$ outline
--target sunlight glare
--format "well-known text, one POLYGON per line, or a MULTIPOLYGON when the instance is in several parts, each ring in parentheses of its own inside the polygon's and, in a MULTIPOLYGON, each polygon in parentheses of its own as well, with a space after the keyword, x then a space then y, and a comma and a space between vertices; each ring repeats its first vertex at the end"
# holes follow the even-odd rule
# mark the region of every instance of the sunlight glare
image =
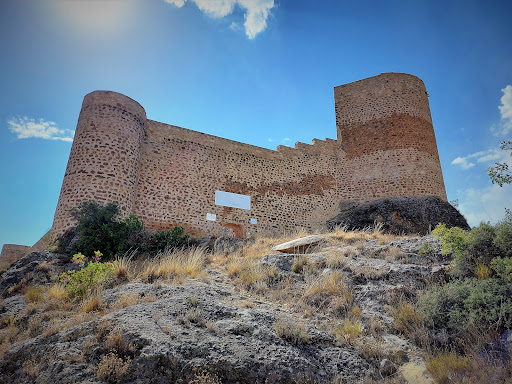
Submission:
POLYGON ((89 32, 97 32, 102 33, 119 30, 127 20, 131 9, 132 1, 128 0, 58 0, 54 3, 62 17, 75 28, 89 32))

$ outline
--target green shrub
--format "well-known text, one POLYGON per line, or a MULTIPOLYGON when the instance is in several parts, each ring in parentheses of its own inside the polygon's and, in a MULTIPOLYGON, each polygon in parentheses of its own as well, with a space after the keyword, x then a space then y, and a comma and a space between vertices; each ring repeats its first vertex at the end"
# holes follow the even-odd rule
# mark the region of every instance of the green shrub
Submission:
POLYGON ((493 329, 500 333, 512 327, 512 282, 497 278, 490 278, 485 280, 473 279, 459 280, 445 285, 432 287, 418 300, 418 311, 427 327, 436 330, 446 329, 451 334, 464 338, 472 327, 480 329, 493 329))
POLYGON ((477 227, 473 228, 468 235, 467 243, 468 247, 467 252, 469 256, 475 264, 479 263, 488 266, 493 258, 502 256, 503 254, 500 248, 495 242, 494 240, 496 236, 496 228, 490 224, 482 223, 477 227))
POLYGON ((452 254, 456 257, 466 251, 467 247, 466 238, 467 240, 467 233, 462 229, 458 227, 447 228, 445 224, 439 223, 436 227, 432 232, 434 234, 434 238, 441 239, 442 243, 442 249, 441 251, 443 255, 448 255, 452 254))
POLYGON ((119 220, 120 211, 117 202, 102 205, 94 201, 82 202, 81 207, 71 210, 71 215, 79 222, 77 227, 80 237, 75 245, 74 252, 79 252, 87 255, 91 255, 98 249, 102 249, 106 258, 111 259, 117 254, 126 252, 130 247, 128 240, 130 233, 139 230, 143 229, 143 224, 133 215, 122 221, 119 220))
POLYGON ((94 260, 87 263, 88 259, 81 253, 76 254, 72 257, 73 262, 83 267, 77 271, 74 270, 62 273, 60 279, 65 285, 66 291, 69 298, 86 295, 85 294, 90 290, 97 287, 107 286, 114 280, 115 270, 115 263, 111 262, 100 262, 102 254, 96 250, 94 260))
POLYGON ((421 247, 418 252, 418 255, 421 257, 430 257, 434 256, 435 252, 435 249, 428 243, 424 243, 421 247))
POLYGON ((510 258, 496 258, 492 260, 491 265, 492 269, 496 272, 497 276, 502 279, 509 282, 512 282, 512 258, 508 257, 510 258))
POLYGON ((496 235, 494 239, 495 243, 500 249, 504 257, 512 257, 512 215, 510 214, 510 210, 507 210, 506 218, 501 222, 496 225, 496 235))
POLYGON ((149 240, 144 251, 156 254, 161 251, 173 249, 183 247, 188 245, 190 241, 189 235, 185 234, 183 227, 175 227, 168 231, 159 231, 154 233, 149 240))
POLYGON ((102 205, 94 201, 89 201, 81 204, 81 206, 72 210, 71 215, 79 222, 77 228, 79 235, 79 239, 76 244, 73 251, 82 253, 86 255, 92 255, 96 249, 102 249, 106 259, 111 259, 130 250, 138 249, 141 253, 156 255, 160 251, 188 246, 190 238, 181 227, 175 227, 168 231, 152 232, 145 229, 143 222, 133 215, 121 220, 119 207, 116 202, 102 205))

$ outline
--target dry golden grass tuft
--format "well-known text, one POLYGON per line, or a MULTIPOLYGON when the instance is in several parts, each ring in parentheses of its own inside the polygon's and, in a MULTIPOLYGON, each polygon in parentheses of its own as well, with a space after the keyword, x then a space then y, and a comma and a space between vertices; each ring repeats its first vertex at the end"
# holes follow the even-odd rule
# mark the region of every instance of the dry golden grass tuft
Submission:
POLYGON ((109 351, 114 353, 118 356, 122 356, 123 357, 128 356, 133 353, 134 349, 133 345, 129 343, 124 340, 122 332, 117 326, 116 328, 112 329, 106 337, 105 342, 105 346, 109 351))
POLYGON ((427 358, 427 370, 439 384, 449 383, 451 374, 457 374, 468 369, 470 365, 470 361, 469 358, 457 355, 455 352, 444 352, 434 356, 427 358))
POLYGON ((423 328, 423 323, 421 319, 416 310, 414 305, 405 301, 399 301, 396 306, 389 306, 387 307, 391 314, 394 319, 394 323, 393 325, 396 330, 405 334, 408 335, 419 330, 423 328))
POLYGON ((151 282, 159 278, 172 280, 177 282, 181 282, 188 278, 197 278, 203 270, 206 260, 205 250, 201 248, 191 248, 193 249, 174 251, 165 251, 154 260, 147 262, 142 274, 142 278, 147 281, 151 282))
POLYGON ((103 357, 103 358, 98 365, 97 370, 97 375, 99 379, 107 383, 117 383, 124 377, 130 366, 131 360, 129 359, 124 360, 119 357, 113 353, 110 353, 103 357))
POLYGON ((68 298, 67 292, 65 288, 64 284, 53 284, 48 290, 48 295, 49 299, 54 299, 58 301, 66 301, 68 298))
POLYGON ((101 310, 104 306, 103 300, 102 300, 100 292, 95 291, 95 292, 90 293, 88 296, 84 297, 82 301, 80 310, 85 313, 96 312, 101 310))
POLYGON ((302 256, 298 257, 296 256, 293 261, 292 267, 291 268, 292 272, 299 273, 303 273, 305 270, 310 264, 310 258, 307 256, 302 256))
POLYGON ((307 277, 306 281, 307 285, 303 294, 303 301, 307 304, 319 308, 327 309, 338 315, 346 313, 351 306, 353 301, 352 290, 348 285, 346 279, 340 271, 332 271, 331 273, 327 273, 317 276, 307 277))
POLYGON ((346 342, 351 343, 361 334, 362 330, 362 326, 361 322, 357 320, 353 321, 349 319, 345 319, 340 323, 336 326, 334 328, 332 332, 336 339, 346 342))
POLYGON ((395 261, 395 260, 403 262, 409 262, 410 258, 409 257, 401 248, 392 246, 388 248, 381 253, 381 255, 385 260, 390 261, 395 261))
POLYGON ((41 286, 39 286, 31 285, 27 287, 25 291, 25 295, 24 299, 27 304, 30 303, 38 303, 44 300, 45 292, 45 288, 41 286))
POLYGON ((293 320, 293 321, 281 318, 278 318, 274 323, 274 329, 277 336, 285 340, 294 345, 302 345, 311 343, 312 338, 307 328, 303 323, 293 320))
POLYGON ((44 272, 49 272, 51 268, 50 264, 45 262, 41 263, 37 266, 37 268, 38 270, 44 272))
POLYGON ((125 293, 121 294, 117 301, 113 304, 111 308, 114 310, 118 310, 126 307, 135 305, 140 303, 141 302, 140 297, 138 293, 134 292, 135 293, 125 293))
POLYGON ((131 261, 135 254, 133 251, 131 254, 116 258, 114 262, 114 275, 118 281, 126 281, 130 279, 131 275, 132 265, 131 261))

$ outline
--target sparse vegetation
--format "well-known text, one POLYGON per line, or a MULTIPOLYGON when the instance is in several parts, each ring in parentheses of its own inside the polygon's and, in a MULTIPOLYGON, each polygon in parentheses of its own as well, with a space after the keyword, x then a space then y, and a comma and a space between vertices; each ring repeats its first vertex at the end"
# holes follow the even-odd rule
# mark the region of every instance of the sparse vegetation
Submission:
POLYGON ((362 331, 362 327, 360 321, 353 321, 349 319, 345 319, 344 321, 340 323, 334 328, 333 333, 336 338, 345 342, 351 343, 360 335, 362 331))
POLYGON ((98 365, 97 371, 97 375, 99 379, 107 383, 116 383, 120 381, 124 376, 130 367, 131 359, 124 360, 119 357, 115 353, 110 353, 103 357, 103 358, 98 365))
POLYGON ((63 273, 60 278, 66 289, 68 297, 72 298, 78 296, 83 296, 92 289, 96 289, 107 286, 114 280, 115 263, 109 262, 104 263, 100 261, 102 256, 101 252, 95 251, 95 256, 93 261, 88 262, 88 259, 81 253, 75 254, 72 259, 81 269, 63 273))
POLYGON ((299 345, 308 344, 311 342, 312 338, 306 326, 299 322, 279 318, 275 321, 274 326, 275 331, 277 336, 285 340, 294 345, 299 345))
MULTIPOLYGON (((383 346, 393 334, 423 349, 428 357, 428 370, 438 383, 486 382, 486 375, 506 382, 504 378, 512 373, 512 363, 481 357, 485 346, 512 327, 512 265, 510 249, 511 220, 494 225, 484 224, 468 232, 439 225, 434 232, 443 242, 443 252, 447 259, 453 258, 453 271, 447 280, 427 280, 414 287, 401 283, 392 289, 386 288, 383 300, 388 312, 381 317, 367 310, 360 284, 376 288, 391 278, 386 265, 409 259, 400 248, 387 245, 371 249, 366 241, 388 244, 392 240, 379 231, 348 232, 340 229, 325 236, 327 243, 317 254, 296 256, 291 265, 292 273, 261 263, 261 258, 270 252, 272 246, 289 239, 258 238, 233 255, 206 254, 204 249, 187 248, 162 251, 156 257, 137 259, 132 252, 104 263, 101 253, 95 252, 93 258, 80 252, 74 255, 75 270, 62 275, 60 284, 53 275, 51 286, 37 286, 29 280, 20 281, 8 290, 13 294, 23 294, 28 307, 19 322, 13 317, 4 316, 0 325, 0 355, 17 342, 38 335, 49 336, 112 311, 169 297, 168 286, 194 279, 210 284, 213 279, 231 283, 241 296, 231 303, 228 298, 224 304, 240 309, 233 319, 237 326, 229 324, 232 314, 225 313, 222 321, 212 321, 211 308, 202 296, 190 295, 183 299, 172 323, 172 317, 155 316, 153 320, 169 341, 179 339, 179 326, 216 337, 228 333, 242 338, 258 335, 261 330, 239 315, 244 312, 259 312, 261 305, 286 308, 269 325, 276 335, 287 343, 300 348, 315 342, 317 332, 329 332, 338 346, 347 344, 369 362, 376 365, 382 358, 389 358, 395 365, 403 364, 405 358, 390 353, 383 346), (151 289, 101 294, 101 289, 128 281, 138 284, 152 283, 151 289), (394 318, 392 324, 385 318, 390 315, 394 318)), ((81 355, 70 355, 69 362, 88 362, 94 355, 98 378, 105 382, 121 382, 131 370, 137 351, 116 326, 100 323, 81 355)), ((192 383, 220 383, 224 376, 217 371, 206 369, 187 376, 192 383)), ((35 375, 41 367, 26 360, 21 366, 27 376, 35 375)), ((420 256, 433 257, 435 250, 426 242, 420 250, 420 256)), ((401 382, 399 376, 392 376, 389 382, 401 382)), ((45 273, 55 273, 52 265, 45 273)))

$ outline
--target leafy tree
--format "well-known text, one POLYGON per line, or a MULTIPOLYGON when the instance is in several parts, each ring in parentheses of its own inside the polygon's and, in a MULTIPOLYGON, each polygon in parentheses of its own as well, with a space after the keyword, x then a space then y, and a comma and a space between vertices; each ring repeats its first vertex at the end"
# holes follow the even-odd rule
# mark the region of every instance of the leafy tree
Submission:
MULTIPOLYGON (((509 168, 508 164, 504 163, 495 163, 495 167, 490 167, 486 170, 493 184, 496 183, 501 187, 505 184, 509 184, 512 183, 512 172, 509 168)), ((501 150, 511 151, 511 157, 512 155, 512 141, 503 141, 500 145, 501 150)))

